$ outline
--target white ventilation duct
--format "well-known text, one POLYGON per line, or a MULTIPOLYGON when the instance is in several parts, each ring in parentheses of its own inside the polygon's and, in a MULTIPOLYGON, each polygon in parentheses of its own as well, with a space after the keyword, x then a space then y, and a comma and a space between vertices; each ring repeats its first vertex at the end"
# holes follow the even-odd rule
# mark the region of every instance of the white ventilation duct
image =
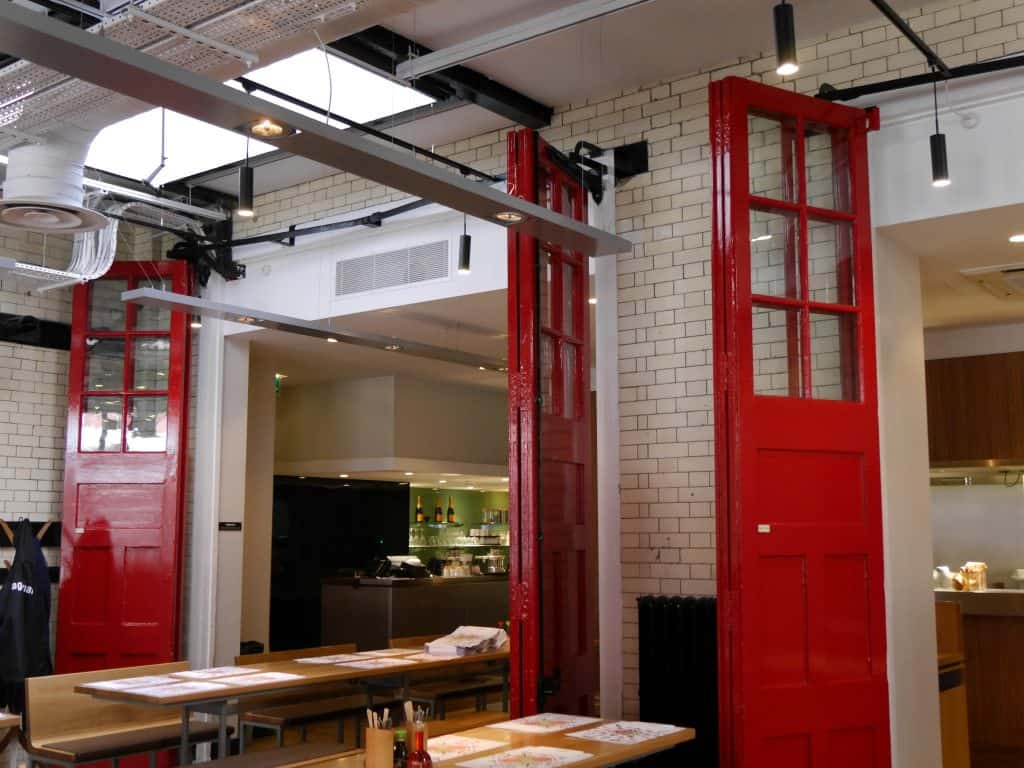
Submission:
POLYGON ((107 226, 108 220, 104 215, 83 206, 83 184, 85 159, 96 132, 86 131, 67 125, 48 136, 45 143, 20 145, 9 152, 3 199, 0 203, 0 224, 8 227, 46 233, 74 233, 95 231, 107 226))

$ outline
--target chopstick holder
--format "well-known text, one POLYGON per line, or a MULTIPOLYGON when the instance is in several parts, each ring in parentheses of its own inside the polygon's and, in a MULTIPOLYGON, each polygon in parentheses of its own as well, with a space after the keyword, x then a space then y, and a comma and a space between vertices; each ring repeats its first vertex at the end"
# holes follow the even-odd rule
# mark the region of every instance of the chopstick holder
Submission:
POLYGON ((393 768, 394 731, 389 729, 371 728, 366 731, 365 768, 393 768))

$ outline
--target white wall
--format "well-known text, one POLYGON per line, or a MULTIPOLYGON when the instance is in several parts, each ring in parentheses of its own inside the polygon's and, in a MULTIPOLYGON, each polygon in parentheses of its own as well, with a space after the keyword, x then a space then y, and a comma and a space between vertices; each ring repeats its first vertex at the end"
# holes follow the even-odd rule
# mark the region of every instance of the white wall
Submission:
POLYGON ((930 579, 932 561, 931 524, 928 491, 928 453, 924 371, 923 322, 920 295, 920 273, 917 257, 901 251, 888 239, 877 235, 874 248, 881 465, 885 563, 885 580, 892 754, 894 766, 902 768, 934 768, 942 765, 936 680, 936 648, 934 602, 930 579))
POLYGON ((1024 351, 1024 323, 1009 323, 981 326, 971 326, 925 330, 925 359, 943 359, 1024 351))
POLYGON ((934 528, 934 565, 949 565, 954 570, 968 561, 983 561, 989 565, 989 583, 1006 580, 1014 569, 1024 568, 1024 488, 1018 483, 1009 488, 999 485, 978 485, 967 487, 931 487, 931 499, 934 528))

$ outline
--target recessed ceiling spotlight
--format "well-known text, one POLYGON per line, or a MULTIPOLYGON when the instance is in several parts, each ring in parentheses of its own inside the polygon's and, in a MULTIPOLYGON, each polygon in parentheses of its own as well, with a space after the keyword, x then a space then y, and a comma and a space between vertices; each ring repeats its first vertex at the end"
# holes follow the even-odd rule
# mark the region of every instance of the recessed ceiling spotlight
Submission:
POLYGON ((268 118, 264 118, 250 126, 250 133, 254 136, 263 139, 269 139, 278 138, 285 134, 285 128, 280 124, 268 118))
POLYGON ((486 371, 488 369, 484 366, 478 366, 478 370, 482 371, 486 371))
POLYGON ((327 343, 339 343, 339 339, 332 337, 327 337, 326 339, 327 343))
POLYGON ((751 238, 752 243, 756 242, 760 242, 770 240, 774 237, 770 234, 765 234, 757 236, 751 238))
POLYGON ((1009 242, 1014 243, 1024 243, 1024 233, 1020 234, 1014 234, 1009 237, 1009 242))
POLYGON ((415 473, 411 472, 404 472, 403 475, 409 477, 414 476, 415 473))
POLYGON ((524 215, 514 211, 503 211, 495 214, 495 218, 500 221, 506 223, 520 223, 525 219, 524 215))
POLYGON ((401 346, 397 344, 389 344, 384 347, 384 350, 389 351, 397 351, 401 350, 401 346))
POLYGON ((306 479, 306 476, 299 476, 298 479, 302 480, 306 479))
POLYGON ((253 317, 245 316, 238 316, 236 319, 237 322, 245 324, 250 324, 255 322, 255 319, 253 317))
POLYGON ((470 490, 475 490, 475 486, 469 485, 471 486, 467 486, 467 489, 470 490))
POLYGON ((345 479, 349 477, 349 475, 344 473, 339 475, 339 478, 345 479))
POLYGON ((441 484, 445 484, 449 481, 445 480, 440 480, 439 483, 441 484))

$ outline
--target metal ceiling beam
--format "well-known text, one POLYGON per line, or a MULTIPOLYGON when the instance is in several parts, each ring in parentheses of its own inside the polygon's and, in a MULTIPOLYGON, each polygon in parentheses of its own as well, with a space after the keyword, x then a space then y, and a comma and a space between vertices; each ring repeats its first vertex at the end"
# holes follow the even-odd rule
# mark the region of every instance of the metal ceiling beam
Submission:
MULTIPOLYGON (((519 92, 466 67, 452 67, 440 73, 420 78, 409 84, 413 88, 435 99, 457 98, 474 104, 526 127, 537 129, 549 126, 554 110, 519 92)), ((429 55, 431 50, 406 37, 380 26, 376 26, 328 44, 328 48, 347 60, 398 79, 395 75, 396 69, 411 56, 429 55)))
POLYGON ((507 366, 503 361, 450 349, 397 338, 364 333, 259 310, 220 303, 193 296, 150 288, 141 288, 122 292, 121 301, 236 322, 253 327, 272 329, 330 341, 436 360, 491 371, 505 371, 507 366))
POLYGON ((575 4, 456 44, 446 48, 407 60, 398 66, 396 74, 400 79, 408 81, 444 70, 481 56, 526 42, 533 39, 643 4, 651 0, 584 0, 575 4))
POLYGON ((924 41, 902 16, 884 0, 870 0, 874 6, 879 9, 893 25, 897 27, 904 36, 925 56, 929 66, 939 71, 947 78, 950 73, 949 68, 933 49, 924 41))
POLYGON ((381 142, 335 128, 96 35, 84 32, 23 9, 11 3, 0 3, 0 49, 113 91, 157 106, 161 106, 226 129, 239 131, 267 117, 296 131, 271 142, 280 149, 437 203, 472 216, 501 224, 526 235, 592 256, 613 255, 632 249, 630 241, 430 164, 381 142))

